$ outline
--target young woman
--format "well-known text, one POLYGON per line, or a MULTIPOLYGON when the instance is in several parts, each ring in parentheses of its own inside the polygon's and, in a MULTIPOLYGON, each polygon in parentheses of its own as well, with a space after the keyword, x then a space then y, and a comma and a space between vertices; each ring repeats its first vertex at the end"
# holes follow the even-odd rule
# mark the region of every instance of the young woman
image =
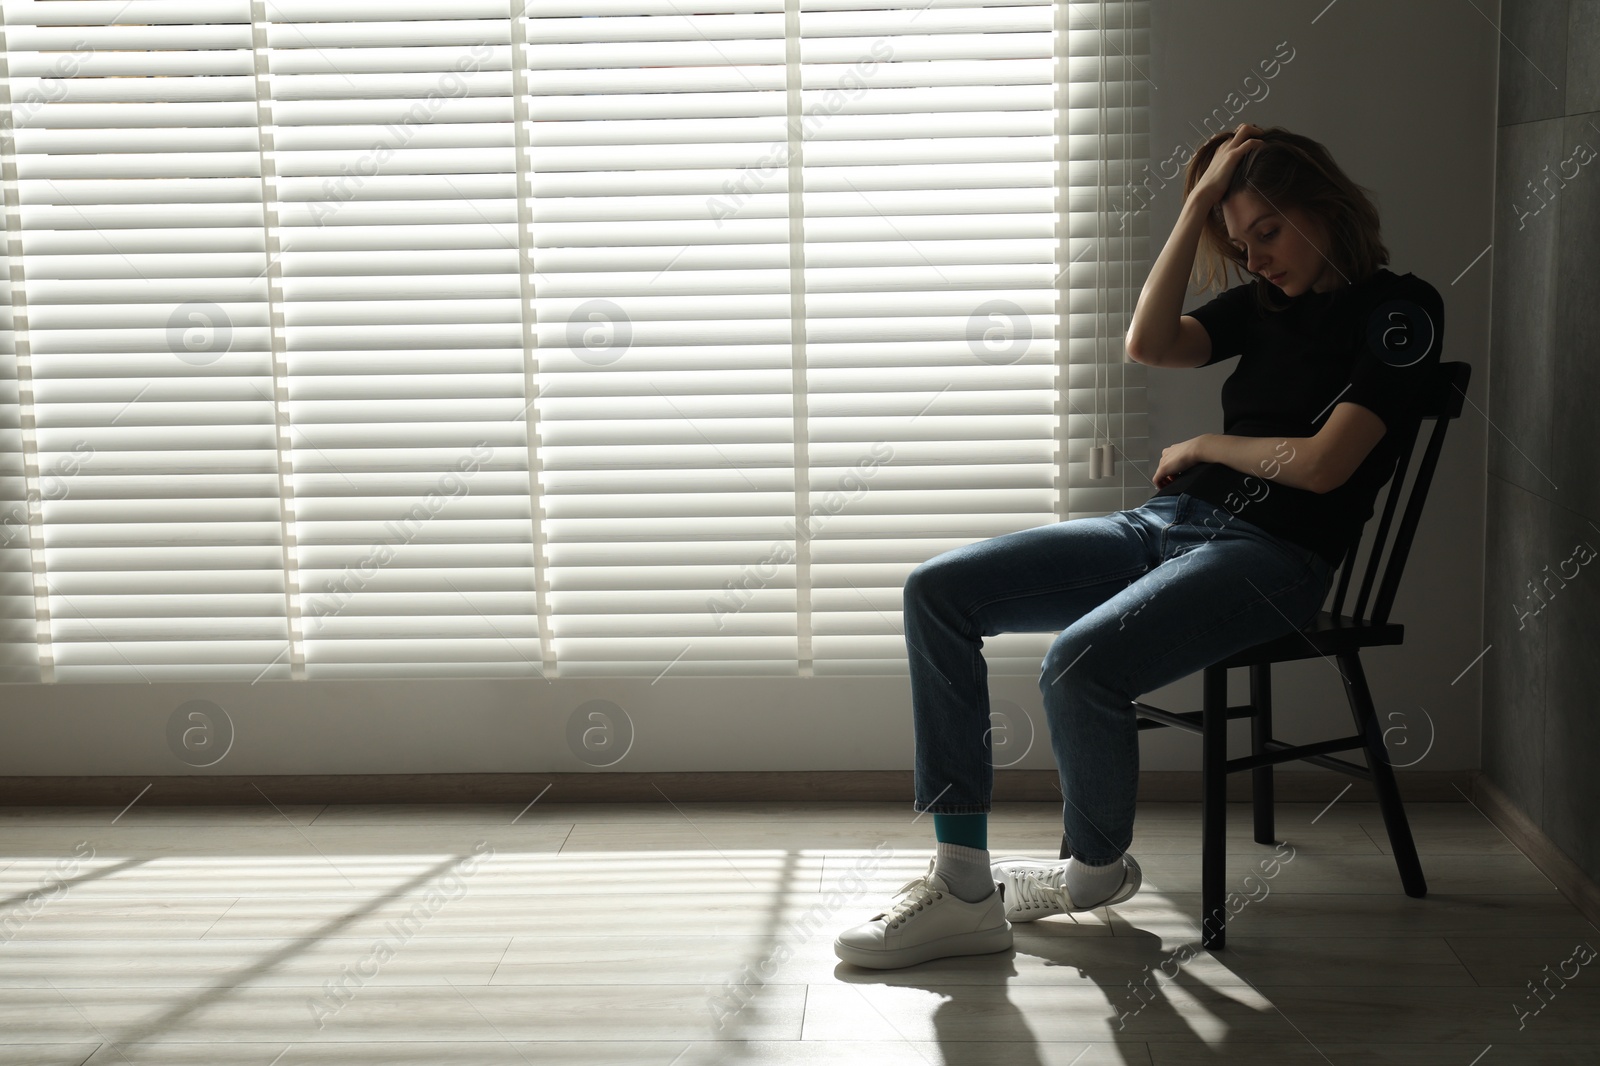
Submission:
POLYGON ((1191 368, 1240 357, 1221 390, 1225 429, 1165 447, 1151 478, 1156 491, 1141 507, 1006 534, 942 553, 912 570, 903 593, 916 748, 914 811, 932 813, 937 846, 927 872, 902 886, 890 907, 835 939, 837 957, 863 967, 896 968, 938 957, 998 952, 1012 946, 1011 922, 1125 902, 1143 876, 1130 854, 1139 761, 1138 729, 1131 701, 1249 646, 1302 628, 1316 616, 1343 556, 1371 514, 1374 498, 1394 469, 1396 440, 1433 380, 1442 338, 1443 302, 1430 283, 1388 271, 1376 208, 1315 140, 1246 124, 1208 139, 1188 165, 1179 220, 1143 287, 1125 343, 1130 358, 1152 367, 1191 368), (984 636, 1057 630, 1038 679, 1064 797, 1063 818, 1070 859, 1056 863, 1027 859, 990 861, 985 828, 993 778, 984 636), (1207 288, 1217 288, 1231 262, 1255 277, 1180 315, 1198 246, 1205 253, 1207 288))

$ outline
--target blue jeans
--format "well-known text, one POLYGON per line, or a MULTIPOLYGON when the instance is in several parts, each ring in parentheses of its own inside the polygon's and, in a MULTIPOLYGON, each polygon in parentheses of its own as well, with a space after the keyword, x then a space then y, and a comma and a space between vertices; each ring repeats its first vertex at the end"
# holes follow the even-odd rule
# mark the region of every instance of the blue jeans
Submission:
POLYGON ((1336 571, 1321 555, 1257 527, 1229 510, 1183 493, 1153 497, 1140 507, 1017 531, 949 550, 918 565, 905 580, 903 606, 912 695, 915 748, 915 810, 939 815, 989 812, 993 778, 986 662, 981 654, 982 638, 1000 632, 1058 632, 1044 660, 1038 682, 1064 797, 1063 822, 1070 855, 1089 865, 1106 865, 1131 844, 1139 764, 1138 722, 1131 701, 1257 643, 1303 628, 1319 611, 1336 571))

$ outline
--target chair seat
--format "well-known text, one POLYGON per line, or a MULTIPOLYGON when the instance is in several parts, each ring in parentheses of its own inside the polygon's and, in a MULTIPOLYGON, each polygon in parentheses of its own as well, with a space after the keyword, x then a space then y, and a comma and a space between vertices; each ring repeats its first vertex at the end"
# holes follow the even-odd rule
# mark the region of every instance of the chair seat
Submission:
POLYGON ((1402 644, 1404 626, 1397 623, 1375 624, 1320 610, 1313 621, 1302 630, 1284 635, 1240 651, 1216 664, 1223 667, 1245 666, 1262 663, 1272 663, 1331 655, 1358 648, 1402 644))

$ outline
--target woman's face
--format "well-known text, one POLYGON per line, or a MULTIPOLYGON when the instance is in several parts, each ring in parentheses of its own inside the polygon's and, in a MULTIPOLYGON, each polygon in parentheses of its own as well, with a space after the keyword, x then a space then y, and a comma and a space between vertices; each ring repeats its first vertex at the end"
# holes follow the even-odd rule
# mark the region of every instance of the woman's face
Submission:
POLYGON ((1296 296, 1309 291, 1326 292, 1347 282, 1324 253, 1328 245, 1325 229, 1316 217, 1296 208, 1286 207, 1281 213, 1252 190, 1242 188, 1223 203, 1222 209, 1226 230, 1234 246, 1247 252, 1247 270, 1279 286, 1286 296, 1296 296))

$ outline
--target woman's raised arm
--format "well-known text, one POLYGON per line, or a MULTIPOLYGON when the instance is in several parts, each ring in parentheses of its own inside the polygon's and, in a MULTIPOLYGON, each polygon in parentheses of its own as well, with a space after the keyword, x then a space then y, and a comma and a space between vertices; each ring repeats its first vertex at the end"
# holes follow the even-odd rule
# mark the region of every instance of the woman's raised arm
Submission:
POLYGON ((1137 362, 1158 367, 1195 367, 1205 362, 1211 354, 1210 337, 1198 321, 1183 322, 1181 311, 1205 218, 1220 198, 1238 161, 1261 142, 1248 135, 1261 132, 1257 127, 1241 123, 1231 140, 1215 152, 1203 176, 1185 199, 1176 225, 1153 265, 1134 310, 1125 345, 1129 357, 1137 362))

